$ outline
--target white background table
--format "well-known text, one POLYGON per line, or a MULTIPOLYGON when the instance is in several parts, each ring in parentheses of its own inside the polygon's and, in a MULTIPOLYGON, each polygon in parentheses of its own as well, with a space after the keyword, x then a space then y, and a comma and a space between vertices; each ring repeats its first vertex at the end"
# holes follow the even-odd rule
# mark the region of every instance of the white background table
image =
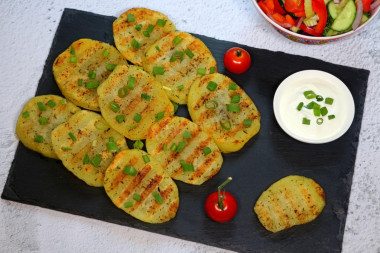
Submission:
MULTIPOLYGON (((3 189, 18 142, 15 132, 16 121, 24 103, 33 97, 59 21, 64 8, 73 8, 107 15, 118 16, 127 9, 134 7, 146 7, 165 13, 175 24, 177 29, 244 44, 255 47, 318 58, 329 62, 371 70, 370 74, 357 156, 343 244, 343 252, 380 252, 380 98, 380 17, 358 34, 340 41, 320 46, 302 45, 283 38, 258 14, 250 0, 191 0, 112 1, 69 0, 29 1, 1 0, 0 5, 0 102, 0 189, 3 189)), ((225 252, 223 250, 195 243, 95 220, 4 200, 0 200, 0 252, 225 252)))

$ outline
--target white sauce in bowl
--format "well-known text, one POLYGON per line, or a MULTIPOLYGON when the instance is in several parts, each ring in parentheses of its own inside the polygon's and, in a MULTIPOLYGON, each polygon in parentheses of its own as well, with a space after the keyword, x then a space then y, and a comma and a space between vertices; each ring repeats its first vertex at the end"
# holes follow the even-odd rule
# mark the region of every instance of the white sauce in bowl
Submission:
POLYGON ((324 143, 332 141, 343 135, 349 128, 353 120, 355 111, 354 102, 352 95, 344 83, 333 75, 322 71, 312 70, 307 70, 298 72, 290 76, 283 81, 278 88, 275 94, 273 103, 275 116, 282 129, 290 136, 300 141, 308 143, 324 143), (327 115, 323 116, 315 116, 313 110, 304 107, 313 101, 322 107, 326 107, 328 111, 327 115), (315 98, 309 100, 304 96, 304 92, 310 90, 323 97, 323 101, 318 102, 315 98), (326 104, 324 99, 327 97, 335 99, 332 105, 326 104), (300 112, 296 109, 300 102, 305 103, 300 112), (302 123, 304 117, 310 120, 310 125, 306 125, 302 123), (319 118, 323 118, 323 123, 319 126, 316 121, 319 118), (335 118, 330 120, 327 117, 334 114, 335 118))

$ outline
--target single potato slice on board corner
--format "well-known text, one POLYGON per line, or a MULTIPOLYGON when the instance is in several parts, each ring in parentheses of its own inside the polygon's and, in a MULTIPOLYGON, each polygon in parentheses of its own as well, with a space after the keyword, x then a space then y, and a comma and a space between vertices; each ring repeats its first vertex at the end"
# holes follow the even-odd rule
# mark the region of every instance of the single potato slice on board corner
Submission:
POLYGON ((292 175, 281 179, 273 184, 265 191, 261 195, 254 206, 254 210, 261 224, 268 230, 272 232, 278 232, 296 225, 307 223, 317 218, 322 211, 325 205, 325 194, 321 186, 312 179, 301 176, 292 175))

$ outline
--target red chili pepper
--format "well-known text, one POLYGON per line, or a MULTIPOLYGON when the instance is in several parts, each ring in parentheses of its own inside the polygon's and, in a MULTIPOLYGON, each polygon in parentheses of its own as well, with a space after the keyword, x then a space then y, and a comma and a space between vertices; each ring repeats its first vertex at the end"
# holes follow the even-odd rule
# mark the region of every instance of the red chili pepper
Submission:
POLYGON ((279 2, 279 0, 273 0, 274 4, 274 11, 282 15, 285 15, 286 13, 286 12, 282 7, 279 2))
POLYGON ((317 24, 314 28, 310 28, 303 24, 301 24, 300 28, 305 32, 312 35, 317 36, 321 36, 325 28, 327 21, 327 11, 326 6, 323 0, 312 0, 312 7, 314 11, 319 16, 319 20, 317 24))
POLYGON ((269 16, 270 15, 272 14, 270 10, 264 2, 263 0, 262 0, 258 2, 258 4, 265 14, 269 16))

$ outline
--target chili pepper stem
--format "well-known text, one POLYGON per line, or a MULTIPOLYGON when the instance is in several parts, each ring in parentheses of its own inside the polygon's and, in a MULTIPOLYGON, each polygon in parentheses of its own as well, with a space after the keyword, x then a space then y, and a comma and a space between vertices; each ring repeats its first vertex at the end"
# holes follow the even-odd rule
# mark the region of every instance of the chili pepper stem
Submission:
POLYGON ((224 193, 222 197, 221 194, 221 189, 225 187, 232 179, 232 177, 228 177, 226 181, 225 181, 219 186, 218 187, 218 206, 223 212, 224 210, 223 202, 224 198, 225 194, 224 193))
POLYGON ((241 57, 242 53, 240 50, 237 50, 236 53, 237 53, 237 57, 241 57))

